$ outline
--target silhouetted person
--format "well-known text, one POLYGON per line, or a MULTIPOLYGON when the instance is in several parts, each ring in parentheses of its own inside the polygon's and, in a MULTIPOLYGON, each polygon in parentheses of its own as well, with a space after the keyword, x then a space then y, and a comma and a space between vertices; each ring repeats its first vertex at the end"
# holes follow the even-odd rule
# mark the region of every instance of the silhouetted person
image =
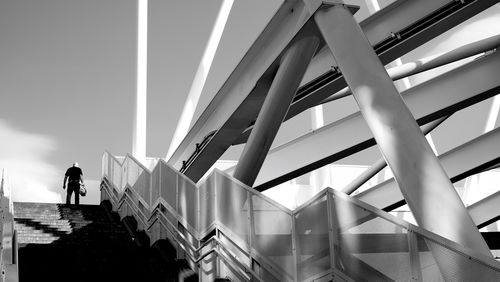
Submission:
POLYGON ((66 204, 70 206, 72 192, 73 193, 74 191, 75 197, 75 205, 79 205, 79 197, 80 183, 83 184, 83 174, 82 169, 78 167, 78 163, 74 162, 76 163, 73 163, 72 167, 68 168, 65 174, 63 185, 63 189, 67 188, 66 187, 66 182, 69 178, 66 200, 66 204))

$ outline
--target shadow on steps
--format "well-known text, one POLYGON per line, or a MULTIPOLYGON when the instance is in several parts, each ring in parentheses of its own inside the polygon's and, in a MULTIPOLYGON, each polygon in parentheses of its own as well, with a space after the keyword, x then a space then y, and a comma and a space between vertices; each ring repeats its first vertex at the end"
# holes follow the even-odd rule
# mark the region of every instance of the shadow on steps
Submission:
POLYGON ((166 242, 161 242, 150 248, 148 244, 136 244, 122 222, 121 223, 116 213, 109 213, 105 207, 106 203, 99 206, 81 205, 77 207, 58 204, 15 203, 15 221, 18 232, 19 252, 19 268, 20 282, 43 281, 177 281, 179 272, 184 269, 182 262, 175 261, 175 253, 171 252, 166 242))

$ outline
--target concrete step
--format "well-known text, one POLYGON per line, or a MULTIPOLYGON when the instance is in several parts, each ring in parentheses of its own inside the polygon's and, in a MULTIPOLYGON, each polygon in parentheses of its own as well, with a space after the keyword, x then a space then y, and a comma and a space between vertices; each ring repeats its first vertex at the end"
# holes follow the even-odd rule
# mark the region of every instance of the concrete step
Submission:
POLYGON ((55 224, 51 223, 47 224, 28 224, 21 222, 15 222, 15 226, 17 230, 25 229, 28 230, 52 229, 63 230, 70 230, 72 229, 72 225, 68 223, 62 224, 55 224))
POLYGON ((37 223, 41 224, 56 225, 68 225, 72 222, 71 221, 67 219, 53 218, 39 218, 19 217, 15 216, 15 222, 18 223, 22 224, 27 225, 31 223, 35 224, 37 223))
POLYGON ((14 203, 14 210, 15 224, 18 233, 19 251, 19 281, 113 281, 125 282, 130 281, 175 281, 166 278, 167 266, 158 257, 153 255, 150 247, 138 247, 131 239, 130 235, 121 222, 112 219, 117 217, 109 214, 100 206, 67 206, 60 204, 14 203))

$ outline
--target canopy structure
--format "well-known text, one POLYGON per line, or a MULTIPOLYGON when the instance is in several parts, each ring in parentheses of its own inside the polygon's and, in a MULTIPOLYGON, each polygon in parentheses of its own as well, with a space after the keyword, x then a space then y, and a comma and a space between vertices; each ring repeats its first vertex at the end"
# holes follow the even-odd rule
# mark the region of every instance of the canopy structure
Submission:
MULTIPOLYGON (((380 10, 375 0, 363 4, 339 0, 288 0, 283 3, 169 158, 144 171, 150 174, 149 191, 139 190, 148 198, 147 205, 153 211, 157 203, 171 205, 161 192, 163 174, 154 183, 156 168, 160 166, 176 179, 178 187, 175 193, 181 193, 180 178, 195 186, 198 217, 205 208, 219 210, 213 217, 215 228, 226 234, 250 231, 247 237, 234 235, 245 242, 238 246, 244 253, 249 245, 250 269, 255 270, 252 263, 264 264, 266 255, 259 245, 261 232, 280 234, 269 221, 256 226, 259 215, 250 214, 260 209, 271 211, 265 204, 255 205, 260 191, 293 210, 291 224, 293 257, 292 270, 287 268, 282 248, 270 249, 275 263, 282 264, 285 280, 313 279, 302 265, 326 258, 315 249, 311 236, 319 226, 301 229, 299 211, 314 206, 329 213, 326 225, 340 233, 323 234, 330 251, 329 267, 338 275, 361 281, 364 275, 384 281, 389 276, 375 263, 361 257, 377 248, 373 243, 349 246, 350 242, 379 242, 386 253, 392 242, 408 241, 410 245, 405 247, 411 257, 412 278, 419 282, 428 279, 416 261, 421 247, 415 238, 397 235, 398 231, 381 236, 374 230, 359 236, 346 236, 343 228, 360 230, 385 211, 414 222, 422 232, 450 242, 495 265, 490 240, 478 230, 495 222, 500 216, 498 197, 499 187, 476 193, 483 182, 490 178, 500 180, 498 165, 500 161, 498 120, 500 81, 496 71, 500 68, 500 56, 496 50, 500 43, 500 34, 489 34, 472 40, 456 35, 463 41, 444 52, 419 56, 430 46, 444 44, 451 34, 457 34, 479 15, 498 8, 496 0, 467 1, 388 1, 380 10), (231 147, 237 147, 240 152, 234 166, 220 175, 210 171, 231 147), (299 131, 299 118, 310 117, 309 110, 314 111, 312 127, 286 140, 280 138, 280 131, 299 131), (233 221, 228 226, 223 211, 235 215, 248 212, 249 224, 246 228, 233 221), (446 129, 457 122, 462 123, 458 136, 469 130, 468 140, 456 137, 446 129), (352 205, 368 209, 365 204, 377 214, 360 216, 352 205), (299 246, 306 241, 307 252, 301 256, 299 246), (236 192, 234 186, 243 187, 246 192, 236 192), (478 124, 471 114, 482 117, 478 124), (337 244, 349 244, 339 251, 337 244), (401 79, 407 79, 403 86, 397 85, 401 79), (355 16, 368 11, 366 18, 355 16), (320 114, 318 105, 323 105, 324 112, 320 114), (347 192, 351 198, 335 190, 347 192)), ((459 268, 471 266, 463 260, 450 267, 445 253, 437 245, 427 244, 427 249, 445 280, 455 275, 463 280, 470 276, 459 268)), ((135 183, 119 181, 120 193, 126 193, 127 184, 134 191, 135 183)), ((126 165, 107 156, 108 175, 112 166, 126 165)), ((262 279, 266 275, 258 272, 251 277, 262 279)), ((177 207, 186 199, 177 197, 177 207)), ((477 21, 478 26, 489 21, 477 21)))

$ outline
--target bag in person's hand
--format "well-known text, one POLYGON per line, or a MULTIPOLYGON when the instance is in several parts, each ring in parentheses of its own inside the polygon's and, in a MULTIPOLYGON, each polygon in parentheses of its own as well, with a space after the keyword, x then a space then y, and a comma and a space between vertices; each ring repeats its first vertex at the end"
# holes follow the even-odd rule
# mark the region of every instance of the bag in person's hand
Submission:
POLYGON ((87 192, 87 191, 84 184, 80 184, 79 194, 82 196, 86 196, 87 192))

